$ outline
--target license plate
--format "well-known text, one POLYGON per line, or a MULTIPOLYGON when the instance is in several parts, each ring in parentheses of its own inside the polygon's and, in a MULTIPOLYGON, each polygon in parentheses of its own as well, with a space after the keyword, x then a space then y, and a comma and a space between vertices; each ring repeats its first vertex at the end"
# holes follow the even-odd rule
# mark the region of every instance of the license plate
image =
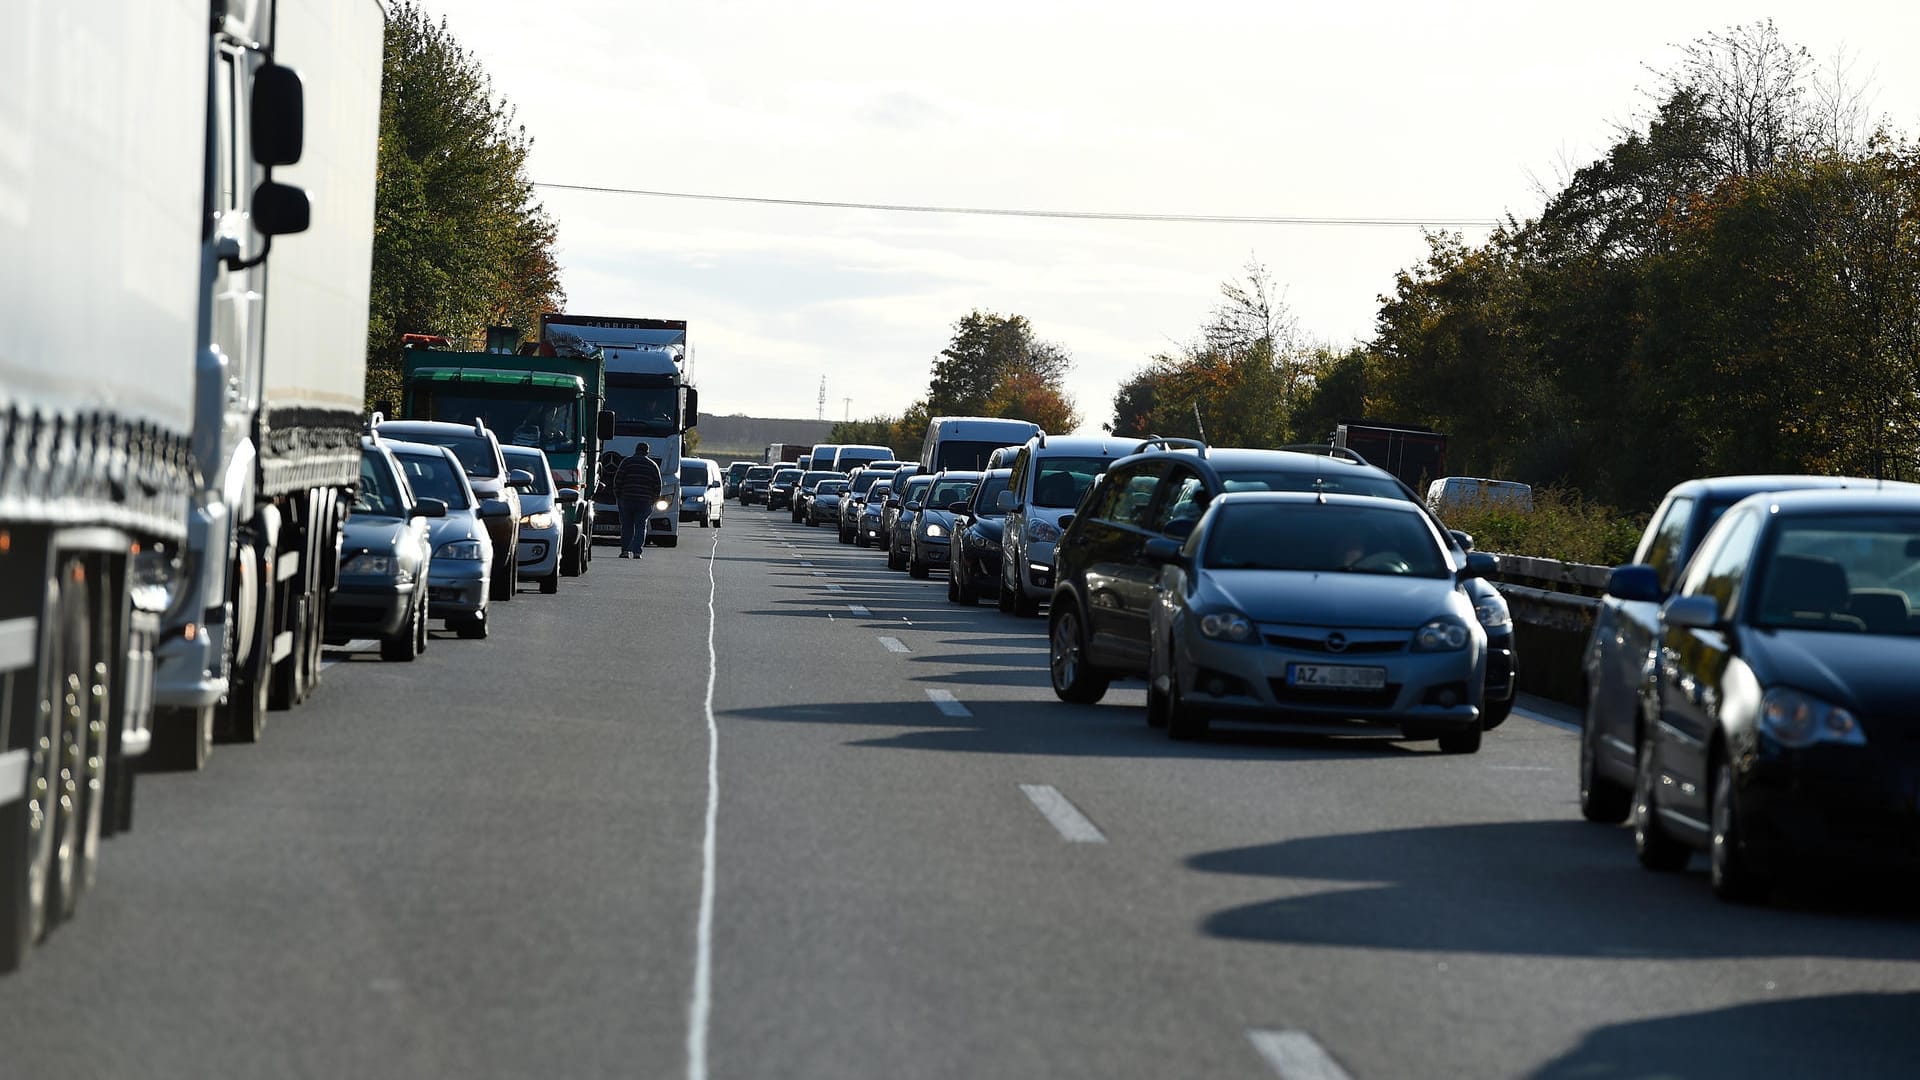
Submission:
POLYGON ((1369 667, 1329 665, 1291 664, 1288 669, 1288 685, 1314 688, 1368 690, 1381 689, 1386 685, 1386 669, 1382 667, 1369 667))

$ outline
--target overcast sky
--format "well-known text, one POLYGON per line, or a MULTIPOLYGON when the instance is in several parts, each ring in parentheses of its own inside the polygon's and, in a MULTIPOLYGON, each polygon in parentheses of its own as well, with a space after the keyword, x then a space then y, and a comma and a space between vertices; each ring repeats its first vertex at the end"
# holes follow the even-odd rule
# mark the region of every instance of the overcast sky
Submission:
MULTIPOLYGON (((1648 109, 1649 66, 1672 67, 1679 42, 1770 15, 1786 38, 1827 61, 1844 49, 1896 128, 1920 132, 1919 4, 1911 2, 1652 3, 1172 2, 775 3, 747 0, 670 4, 624 0, 424 0, 481 62, 536 140, 530 172, 540 182, 872 203, 1200 214, 1485 219, 1536 214, 1546 185, 1601 153, 1616 127, 1648 109)), ((1115 387, 1153 353, 1193 338, 1226 281, 1251 259, 1267 265, 1306 335, 1340 346, 1370 336, 1379 294, 1426 249, 1419 229, 1080 222, 741 205, 548 190, 571 312, 689 319, 704 411, 812 418, 824 374, 828 419, 899 411, 919 395, 955 320, 974 308, 1024 315, 1076 358, 1069 387, 1088 429, 1110 418, 1115 387)))

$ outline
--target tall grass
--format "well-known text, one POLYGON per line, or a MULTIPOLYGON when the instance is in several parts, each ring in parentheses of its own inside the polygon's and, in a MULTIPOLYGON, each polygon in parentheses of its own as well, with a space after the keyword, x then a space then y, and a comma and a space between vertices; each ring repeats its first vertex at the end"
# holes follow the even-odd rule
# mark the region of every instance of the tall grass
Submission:
POLYGON ((1532 512, 1520 511, 1494 500, 1482 500, 1449 509, 1442 517, 1449 527, 1473 535, 1476 550, 1609 566, 1629 562, 1647 521, 1647 515, 1626 514, 1607 506, 1586 501, 1577 492, 1552 488, 1535 488, 1532 512))

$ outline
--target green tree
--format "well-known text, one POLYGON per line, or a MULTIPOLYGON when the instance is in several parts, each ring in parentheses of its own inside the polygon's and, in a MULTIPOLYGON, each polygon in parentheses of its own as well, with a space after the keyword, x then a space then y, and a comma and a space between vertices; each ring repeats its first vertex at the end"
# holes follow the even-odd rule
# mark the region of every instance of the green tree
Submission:
POLYGON ((565 298, 554 253, 556 225, 534 195, 524 167, 532 140, 504 99, 497 98, 478 60, 455 41, 444 18, 435 24, 413 0, 402 0, 386 22, 368 344, 368 399, 398 399, 397 357, 400 335, 411 332, 442 334, 462 345, 477 346, 491 323, 533 328, 540 312, 558 310, 565 298))

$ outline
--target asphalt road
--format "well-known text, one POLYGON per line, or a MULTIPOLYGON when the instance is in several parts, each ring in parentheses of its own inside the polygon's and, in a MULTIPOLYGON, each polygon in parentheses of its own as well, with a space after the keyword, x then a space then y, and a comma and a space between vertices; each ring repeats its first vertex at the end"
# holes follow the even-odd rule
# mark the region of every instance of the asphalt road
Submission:
POLYGON ((1470 758, 1384 743, 1299 739, 1247 728, 1180 745, 1145 727, 1142 691, 1121 685, 1096 707, 1059 704, 1047 688, 1042 622, 947 604, 943 578, 917 583, 822 530, 733 506, 724 527, 624 562, 603 547, 588 576, 499 607, 489 643, 440 635, 412 665, 337 653, 313 702, 272 718, 262 745, 220 747, 204 773, 141 778, 134 833, 111 843, 82 913, 0 985, 0 1074, 9 1077, 1439 1077, 1912 1076, 1920 1038, 1920 903, 1882 890, 1818 888, 1757 910, 1713 900, 1701 871, 1658 877, 1636 867, 1626 831, 1581 824, 1573 799, 1574 736, 1532 702, 1470 758))

